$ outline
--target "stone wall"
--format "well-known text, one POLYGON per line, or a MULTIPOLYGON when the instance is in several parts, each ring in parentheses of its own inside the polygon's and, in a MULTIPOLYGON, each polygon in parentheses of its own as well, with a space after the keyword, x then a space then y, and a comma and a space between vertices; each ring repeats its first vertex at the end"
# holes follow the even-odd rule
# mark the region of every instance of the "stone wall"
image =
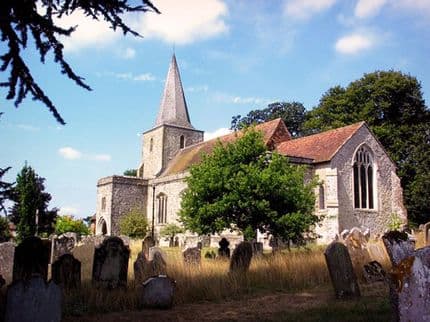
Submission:
POLYGON ((161 126, 146 132, 142 134, 142 155, 143 171, 143 178, 154 178, 156 174, 160 172, 162 168, 163 160, 163 152, 164 132, 164 128, 165 127, 161 126), (152 137, 153 143, 152 151, 150 151, 150 143, 152 137))

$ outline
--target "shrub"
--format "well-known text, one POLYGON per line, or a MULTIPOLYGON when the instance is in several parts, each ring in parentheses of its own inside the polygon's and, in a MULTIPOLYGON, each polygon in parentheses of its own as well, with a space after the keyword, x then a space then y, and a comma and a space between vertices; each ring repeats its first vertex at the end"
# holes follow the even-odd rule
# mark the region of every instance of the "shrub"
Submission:
POLYGON ((89 228, 84 224, 83 220, 79 219, 74 219, 73 216, 69 215, 66 215, 62 216, 58 216, 56 219, 55 229, 55 233, 59 235, 68 232, 74 232, 81 235, 88 235, 89 233, 89 228))
POLYGON ((141 209, 134 209, 122 217, 119 222, 120 234, 128 236, 132 238, 143 238, 146 236, 148 229, 148 224, 145 212, 141 209))

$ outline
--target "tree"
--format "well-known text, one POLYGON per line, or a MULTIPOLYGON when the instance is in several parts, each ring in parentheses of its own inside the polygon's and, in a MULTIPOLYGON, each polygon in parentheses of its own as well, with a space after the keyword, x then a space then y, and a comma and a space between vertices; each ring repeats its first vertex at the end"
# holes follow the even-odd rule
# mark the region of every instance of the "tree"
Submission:
POLYGON ((259 110, 251 110, 244 118, 239 115, 232 117, 231 128, 233 130, 239 130, 251 125, 262 123, 278 118, 282 118, 291 134, 294 137, 298 137, 302 135, 302 125, 305 119, 306 112, 302 103, 294 102, 276 102, 268 105, 267 108, 259 110))
POLYGON ((394 71, 377 71, 373 73, 366 74, 360 79, 351 83, 345 88, 337 86, 328 90, 322 97, 318 106, 308 113, 304 126, 305 131, 314 133, 365 120, 397 166, 397 172, 400 178, 404 192, 405 202, 410 220, 417 224, 426 222, 430 220, 430 184, 428 171, 430 164, 430 112, 424 101, 419 81, 415 77, 394 71))
POLYGON ((184 193, 181 205, 180 218, 186 228, 199 234, 219 233, 226 229, 238 229, 244 233, 246 239, 255 238, 256 230, 267 231, 278 237, 296 242, 302 241, 305 232, 309 232, 319 219, 313 212, 315 203, 314 189, 316 181, 305 182, 305 175, 306 169, 302 166, 291 165, 285 157, 268 151, 263 141, 261 133, 251 128, 244 131, 243 136, 239 136, 235 142, 224 145, 219 141, 211 154, 204 156, 202 162, 191 167, 190 174, 186 179, 188 187, 184 193))
POLYGON ((83 220, 75 219, 74 220, 73 216, 66 215, 62 216, 58 216, 56 219, 55 228, 55 233, 59 235, 68 232, 74 232, 80 235, 88 235, 89 231, 88 227, 84 224, 83 220))
POLYGON ((9 216, 11 221, 17 225, 17 231, 19 240, 22 240, 27 237, 34 236, 36 232, 36 213, 38 216, 37 232, 43 234, 49 234, 53 232, 53 224, 57 215, 58 209, 54 208, 48 211, 48 205, 51 199, 51 195, 45 191, 44 183, 45 179, 38 176, 32 168, 26 164, 25 165, 17 176, 16 185, 13 191, 12 199, 14 203, 9 216))
POLYGON ((7 80, 0 83, 0 87, 8 87, 7 100, 15 100, 14 103, 17 108, 29 93, 36 100, 41 101, 61 124, 65 123, 54 104, 45 93, 33 76, 30 69, 24 59, 29 39, 33 41, 38 52, 41 62, 44 63, 48 53, 52 52, 54 62, 60 65, 61 73, 64 74, 79 86, 88 90, 92 90, 84 81, 82 77, 78 76, 64 58, 61 37, 70 36, 77 26, 66 28, 60 27, 57 21, 78 11, 95 20, 105 20, 113 30, 120 29, 124 35, 129 33, 135 36, 140 36, 123 21, 123 16, 130 13, 152 11, 159 13, 149 0, 142 0, 141 5, 134 5, 125 0, 94 0, 90 1, 64 0, 44 0, 40 1, 32 0, 27 1, 21 0, 2 0, 0 4, 0 24, 1 40, 4 44, 0 58, 2 62, 0 72, 10 72, 7 80))
POLYGON ((13 185, 13 183, 9 183, 2 181, 2 178, 5 173, 11 169, 11 167, 8 167, 4 169, 0 168, 0 212, 2 212, 5 214, 7 214, 6 208, 5 208, 4 204, 6 200, 10 200, 12 195, 13 185))
POLYGON ((132 238, 143 238, 146 236, 148 229, 148 224, 146 214, 143 210, 136 208, 128 213, 121 217, 119 222, 120 234, 128 236, 132 238))
POLYGON ((171 248, 174 244, 174 239, 177 234, 180 234, 185 232, 185 230, 181 227, 173 223, 172 223, 163 227, 160 231, 160 236, 169 238, 169 245, 171 248))
POLYGON ((137 169, 128 169, 124 171, 123 174, 125 176, 137 176, 137 169))
POLYGON ((9 224, 7 218, 0 216, 0 243, 8 241, 10 239, 9 224))

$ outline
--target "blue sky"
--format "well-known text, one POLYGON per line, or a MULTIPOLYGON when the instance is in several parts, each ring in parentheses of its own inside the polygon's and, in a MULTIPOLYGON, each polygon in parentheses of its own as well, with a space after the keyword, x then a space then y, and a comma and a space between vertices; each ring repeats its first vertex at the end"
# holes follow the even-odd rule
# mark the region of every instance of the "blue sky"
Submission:
POLYGON ((61 208, 61 213, 84 217, 95 213, 97 180, 102 177, 122 173, 125 169, 136 168, 140 161, 140 133, 151 128, 155 121, 171 56, 174 47, 180 70, 192 124, 208 134, 223 133, 229 127, 232 116, 239 114, 244 115, 252 109, 263 108, 271 101, 300 101, 309 109, 315 106, 324 92, 336 85, 344 86, 368 72, 392 69, 413 75, 421 81, 424 97, 428 105, 430 92, 430 0, 288 0, 284 1, 154 0, 154 4, 162 11, 162 16, 150 13, 125 17, 145 38, 138 39, 113 32, 104 24, 88 20, 78 13, 61 21, 64 26, 79 25, 72 38, 65 39, 66 57, 79 75, 84 77, 94 91, 88 92, 78 87, 60 74, 59 67, 49 61, 43 66, 32 47, 25 54, 26 61, 32 67, 34 75, 58 108, 68 125, 60 126, 42 104, 27 98, 17 110, 5 97, 5 91, 1 90, 2 103, 0 109, 4 114, 0 120, 1 147, 0 152, 0 167, 12 166, 5 179, 12 182, 26 160, 46 182, 46 190, 54 196, 50 206, 61 208))

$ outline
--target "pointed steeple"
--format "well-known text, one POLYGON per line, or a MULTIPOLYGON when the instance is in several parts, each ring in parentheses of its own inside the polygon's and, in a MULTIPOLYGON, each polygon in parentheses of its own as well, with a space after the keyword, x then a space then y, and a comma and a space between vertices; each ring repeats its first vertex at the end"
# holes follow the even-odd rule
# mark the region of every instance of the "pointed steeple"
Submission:
POLYGON ((193 129, 190 120, 179 71, 175 55, 173 54, 166 79, 164 91, 160 106, 159 112, 155 123, 155 127, 162 125, 174 125, 193 129))

